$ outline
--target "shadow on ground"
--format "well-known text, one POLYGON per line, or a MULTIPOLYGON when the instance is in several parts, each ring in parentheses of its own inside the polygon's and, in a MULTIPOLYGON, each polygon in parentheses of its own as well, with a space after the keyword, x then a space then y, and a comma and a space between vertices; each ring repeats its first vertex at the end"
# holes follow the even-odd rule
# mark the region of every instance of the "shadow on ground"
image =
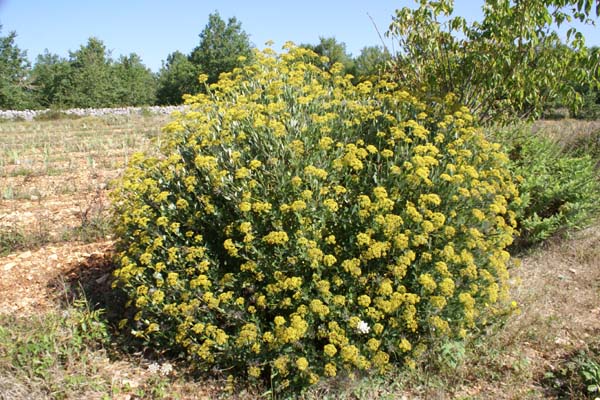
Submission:
POLYGON ((125 317, 125 308, 126 298, 124 294, 110 287, 114 279, 112 274, 116 267, 114 260, 114 255, 112 251, 107 251, 103 253, 96 253, 75 264, 71 268, 57 276, 48 283, 48 287, 53 292, 58 294, 56 300, 61 306, 66 308, 78 300, 84 300, 92 310, 103 309, 108 322, 114 325, 121 319, 125 317))

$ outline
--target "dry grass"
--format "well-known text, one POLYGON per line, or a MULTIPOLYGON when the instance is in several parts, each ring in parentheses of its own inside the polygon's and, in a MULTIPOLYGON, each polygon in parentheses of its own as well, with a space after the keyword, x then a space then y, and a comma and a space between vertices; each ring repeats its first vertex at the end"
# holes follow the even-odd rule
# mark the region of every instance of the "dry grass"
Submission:
MULTIPOLYGON (((156 148, 149 138, 161 138, 160 128, 166 118, 135 116, 28 122, 9 122, 0 124, 0 246, 0 274, 0 399, 90 398, 95 399, 175 398, 186 399, 226 398, 254 399, 269 389, 238 386, 233 395, 226 391, 225 379, 193 378, 181 365, 175 365, 175 374, 162 376, 149 372, 148 367, 154 360, 145 353, 125 352, 115 337, 98 347, 98 339, 89 333, 76 331, 69 315, 89 316, 96 306, 105 307, 111 300, 106 289, 111 266, 108 256, 112 243, 103 232, 96 236, 80 230, 87 225, 95 232, 108 215, 107 195, 112 180, 120 174, 131 152, 156 148), (57 360, 47 368, 45 377, 36 377, 31 368, 16 368, 14 359, 7 353, 17 338, 40 337, 52 338, 44 356, 57 360), (73 304, 78 288, 85 292, 90 310, 73 304), (64 357, 69 347, 81 345, 81 352, 64 357)), ((519 303, 522 314, 511 317, 505 324, 492 324, 486 335, 466 344, 446 344, 444 356, 432 355, 414 371, 400 371, 385 377, 328 382, 302 395, 305 399, 529 399, 556 398, 559 394, 546 387, 543 378, 546 372, 555 370, 566 357, 599 341, 600 327, 600 223, 525 256, 521 267, 513 271, 513 296, 519 303)), ((600 123, 562 121, 535 125, 568 146, 578 137, 591 137, 600 127, 600 123)), ((112 320, 105 315, 95 321, 108 328, 112 320)), ((40 354, 28 359, 34 365, 40 354)))

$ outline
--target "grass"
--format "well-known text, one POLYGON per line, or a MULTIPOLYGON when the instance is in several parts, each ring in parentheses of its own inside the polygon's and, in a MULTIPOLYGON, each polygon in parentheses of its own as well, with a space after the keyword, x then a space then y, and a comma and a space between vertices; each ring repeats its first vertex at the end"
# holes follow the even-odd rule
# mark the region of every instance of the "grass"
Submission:
POLYGON ((0 392, 7 394, 13 398, 45 398, 72 398, 77 395, 83 395, 91 391, 107 391, 106 379, 102 379, 97 360, 103 353, 98 351, 107 337, 106 326, 100 321, 100 312, 90 312, 83 303, 76 303, 62 315, 54 313, 32 318, 25 318, 13 316, 1 316, 0 321, 0 357, 0 370, 5 371, 0 381, 0 392), (14 388, 22 389, 15 392, 14 388))
MULTIPOLYGON (((426 351, 414 370, 394 371, 383 377, 365 376, 327 381, 297 396, 306 400, 329 399, 490 399, 594 398, 600 370, 600 225, 597 221, 591 228, 549 242, 524 256, 522 266, 512 271, 513 295, 522 313, 491 322, 483 334, 463 342, 438 343, 438 351, 426 351)), ((225 376, 197 377, 176 359, 165 359, 162 355, 121 340, 115 333, 115 326, 122 313, 122 301, 109 290, 111 265, 108 257, 99 259, 91 255, 68 271, 58 270, 49 286, 61 288, 55 294, 62 299, 53 309, 24 314, 0 314, 0 399, 143 399, 271 398, 268 387, 250 387, 242 382, 228 382, 225 376), (153 371, 155 366, 173 365, 174 371, 167 374, 153 371)), ((120 174, 131 152, 154 149, 151 138, 161 139, 160 128, 166 117, 150 115, 101 118, 62 119, 28 122, 3 122, 0 126, 0 195, 0 271, 4 256, 59 243, 66 244, 105 240, 110 233, 110 219, 107 195, 112 180, 120 174)), ((594 148, 600 123, 561 121, 551 124, 543 122, 545 135, 560 137, 564 146, 581 148, 584 153, 594 148)))
POLYGON ((4 256, 17 251, 24 251, 38 248, 52 242, 50 241, 48 228, 40 221, 33 228, 28 230, 18 227, 12 227, 12 226, 0 228, 0 256, 4 256))

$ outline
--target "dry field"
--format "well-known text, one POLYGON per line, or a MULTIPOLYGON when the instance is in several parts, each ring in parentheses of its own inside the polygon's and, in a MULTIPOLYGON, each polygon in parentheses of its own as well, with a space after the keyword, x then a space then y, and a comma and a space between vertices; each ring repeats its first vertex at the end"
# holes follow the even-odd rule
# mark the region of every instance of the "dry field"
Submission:
MULTIPOLYGON (((104 308, 111 295, 106 289, 110 274, 109 194, 113 180, 119 176, 132 152, 142 150, 153 151, 162 138, 160 128, 168 118, 163 116, 116 116, 108 117, 26 122, 1 122, 0 130, 0 399, 85 398, 112 399, 167 398, 185 399, 227 397, 223 381, 194 379, 176 364, 173 372, 162 374, 153 372, 153 360, 110 344, 78 347, 78 354, 71 354, 68 347, 76 338, 85 337, 89 324, 76 336, 70 324, 73 315, 93 321, 106 321, 93 310, 98 306, 104 308), (18 358, 26 352, 10 347, 9 343, 31 343, 36 336, 54 338, 28 361, 18 358), (78 298, 79 289, 86 293, 86 299, 78 298)), ((577 398, 575 384, 566 378, 565 368, 582 354, 591 351, 600 352, 600 222, 565 239, 557 239, 522 257, 522 266, 513 271, 513 295, 522 312, 512 317, 503 326, 493 325, 485 337, 462 347, 450 348, 445 358, 426 363, 413 372, 400 372, 385 378, 366 378, 351 382, 333 382, 305 394, 304 398, 475 399, 577 398)), ((255 398, 261 393, 255 388, 238 388, 235 398, 255 398)), ((564 126, 552 124, 552 132, 582 131, 567 121, 564 126)))

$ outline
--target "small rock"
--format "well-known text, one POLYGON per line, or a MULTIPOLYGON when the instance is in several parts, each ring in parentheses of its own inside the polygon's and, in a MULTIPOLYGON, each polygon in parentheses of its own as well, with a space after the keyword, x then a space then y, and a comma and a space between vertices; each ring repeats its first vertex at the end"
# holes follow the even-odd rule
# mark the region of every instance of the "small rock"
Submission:
POLYGON ((97 279, 96 278, 96 283, 101 284, 102 284, 108 279, 109 275, 108 273, 103 275, 97 279))
POLYGON ((8 271, 15 267, 17 264, 13 262, 9 263, 8 263, 3 266, 3 270, 6 271, 8 271))
POLYGON ((19 255, 18 258, 22 259, 26 259, 31 257, 32 255, 31 251, 26 251, 28 252, 25 252, 19 255))
POLYGON ((569 340, 564 338, 558 337, 555 340, 555 344, 560 345, 565 345, 569 344, 569 340))
POLYGON ((569 272, 571 272, 573 274, 577 274, 577 271, 575 269, 571 268, 570 267, 569 272))
POLYGON ((48 260, 51 261, 57 261, 58 259, 58 255, 56 254, 52 254, 48 256, 48 260))

